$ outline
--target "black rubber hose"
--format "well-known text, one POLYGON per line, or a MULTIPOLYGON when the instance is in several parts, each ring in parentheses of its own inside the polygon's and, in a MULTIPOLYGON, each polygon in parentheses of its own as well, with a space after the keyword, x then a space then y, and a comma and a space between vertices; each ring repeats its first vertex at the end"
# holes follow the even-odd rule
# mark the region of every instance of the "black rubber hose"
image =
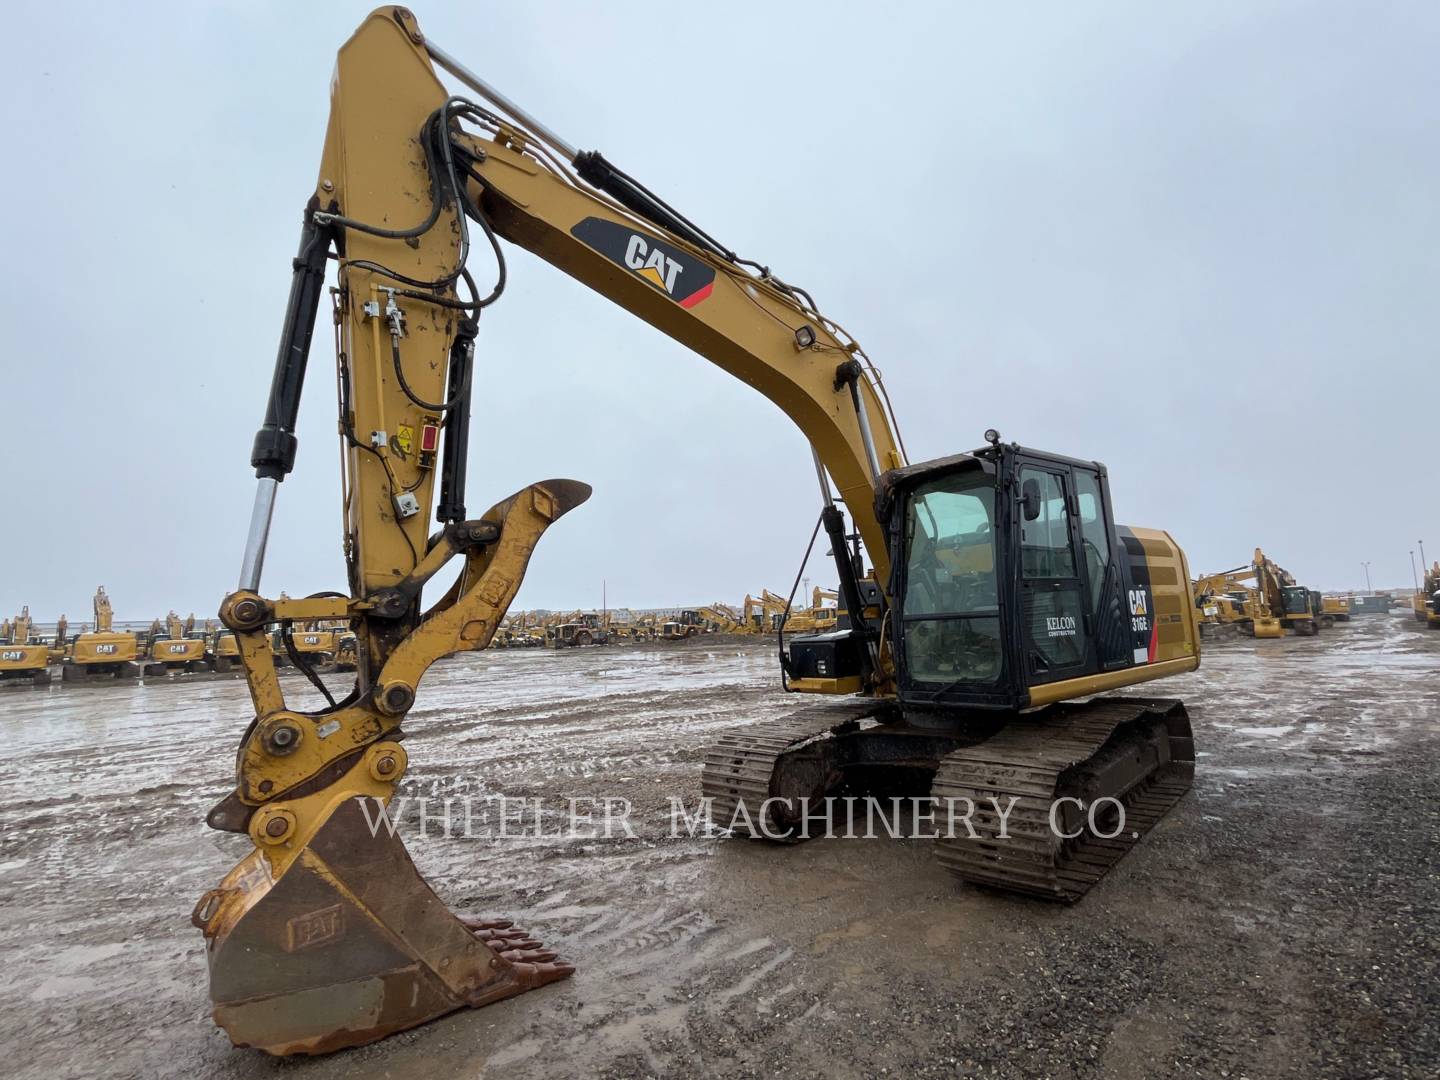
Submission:
POLYGON ((777 631, 777 640, 782 678, 782 690, 788 691, 789 660, 784 649, 783 630, 793 604, 793 600, 807 565, 824 518, 823 512, 817 521, 791 589, 784 612, 777 631))

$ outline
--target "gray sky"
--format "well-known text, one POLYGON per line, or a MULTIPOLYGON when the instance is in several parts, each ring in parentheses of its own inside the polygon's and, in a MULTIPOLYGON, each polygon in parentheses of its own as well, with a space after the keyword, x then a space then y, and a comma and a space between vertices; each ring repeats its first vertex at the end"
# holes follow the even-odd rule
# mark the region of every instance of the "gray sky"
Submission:
MULTIPOLYGON (((1023 443, 1108 463, 1120 521, 1171 530, 1197 573, 1241 564, 1257 544, 1313 587, 1361 587, 1367 558, 1376 586, 1408 586, 1415 539, 1440 559, 1440 504, 1434 498, 1440 233, 1440 5, 1252 2, 1226 4, 757 4, 430 3, 415 8, 423 30, 574 143, 603 151, 731 246, 808 288, 882 366, 914 461, 975 447, 987 425, 1023 443)), ((29 4, 10 9, 0 103, 7 140, 3 418, 11 477, 0 545, 0 611, 87 618, 93 586, 105 582, 125 620, 176 609, 211 613, 236 578, 254 483, 247 452, 264 405, 303 203, 315 183, 334 54, 369 4, 221 4, 29 4)), ((518 605, 597 606, 607 578, 611 605, 655 606, 787 589, 819 507, 805 441, 772 404, 539 260, 512 250, 510 289, 482 323, 468 502, 476 511, 534 480, 569 475, 595 485, 594 498, 544 537, 518 605)), ((343 587, 332 367, 324 329, 315 337, 296 471, 283 485, 263 586, 269 595, 343 587)))

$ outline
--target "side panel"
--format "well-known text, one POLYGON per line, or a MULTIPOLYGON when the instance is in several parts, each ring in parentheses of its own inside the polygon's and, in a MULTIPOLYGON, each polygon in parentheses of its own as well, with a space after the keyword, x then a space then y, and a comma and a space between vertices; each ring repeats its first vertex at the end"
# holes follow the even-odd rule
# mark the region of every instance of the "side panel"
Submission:
POLYGON ((75 663, 86 664, 125 662, 136 660, 139 654, 137 640, 134 635, 121 633, 92 633, 80 635, 75 641, 72 658, 75 663))
POLYGON ((37 671, 47 667, 49 660, 49 647, 42 644, 28 644, 24 645, 0 645, 0 672, 37 671))
POLYGON ((294 632, 292 638, 297 651, 303 654, 318 653, 333 653, 337 646, 336 635, 335 631, 311 631, 309 632, 294 632))
POLYGON ((1129 581, 1124 583, 1126 608, 1131 622, 1131 640, 1134 664, 1145 664, 1198 657, 1198 628, 1195 609, 1190 597, 1188 568, 1182 551, 1169 534, 1162 531, 1121 526, 1118 530, 1129 574, 1129 581))
POLYGON ((174 663, 197 661, 203 659, 205 654, 205 642, 200 639, 160 639, 152 644, 150 653, 151 659, 157 662, 174 663))

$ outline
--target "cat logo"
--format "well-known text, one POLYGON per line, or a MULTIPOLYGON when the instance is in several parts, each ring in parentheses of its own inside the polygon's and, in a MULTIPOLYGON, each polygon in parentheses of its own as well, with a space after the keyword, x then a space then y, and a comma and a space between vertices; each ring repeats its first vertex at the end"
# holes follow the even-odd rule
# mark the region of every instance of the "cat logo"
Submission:
POLYGON ((117 653, 118 646, 112 643, 110 644, 98 644, 94 647, 97 655, 109 655, 117 653))
POLYGON ((292 953, 336 940, 344 935, 343 908, 338 904, 317 911, 292 917, 286 923, 286 938, 282 945, 285 951, 292 953))
POLYGON ((573 236, 606 258, 631 272, 684 308, 691 308, 707 298, 713 290, 715 271, 696 256, 658 238, 647 235, 621 223, 589 216, 570 229, 573 236))
POLYGON ((23 660, 25 656, 24 652, 16 650, 7 650, 0 654, 0 660, 7 661, 19 661, 23 660))
POLYGON ((681 264, 676 260, 668 257, 657 247, 652 249, 647 245, 645 237, 638 234, 632 234, 627 245, 625 259, 626 265, 654 284, 673 294, 677 278, 681 270, 681 264))
POLYGON ((1143 616, 1148 613, 1147 602, 1147 595, 1145 589, 1132 589, 1128 591, 1129 608, 1131 616, 1143 616))
POLYGON ((174 643, 169 645, 168 649, 171 654, 185 654, 188 650, 188 645, 178 643, 174 643))

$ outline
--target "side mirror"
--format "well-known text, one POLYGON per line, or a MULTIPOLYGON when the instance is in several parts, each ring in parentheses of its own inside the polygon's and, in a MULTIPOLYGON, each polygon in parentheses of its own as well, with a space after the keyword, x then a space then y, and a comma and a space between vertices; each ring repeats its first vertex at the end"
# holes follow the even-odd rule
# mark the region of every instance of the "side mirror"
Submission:
POLYGON ((1024 480, 1022 487, 1021 504, 1024 520, 1029 521, 1036 520, 1040 515, 1041 505, 1039 481, 1033 478, 1024 480))

